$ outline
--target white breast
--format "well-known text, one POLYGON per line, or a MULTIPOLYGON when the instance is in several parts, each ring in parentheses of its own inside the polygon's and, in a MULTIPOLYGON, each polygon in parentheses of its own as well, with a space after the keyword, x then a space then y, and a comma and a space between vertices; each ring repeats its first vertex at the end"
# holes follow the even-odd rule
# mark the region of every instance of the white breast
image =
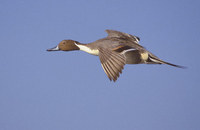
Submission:
POLYGON ((93 55, 98 55, 99 54, 99 50, 95 49, 97 50, 93 49, 93 50, 88 47, 84 45, 78 45, 76 44, 80 49, 81 50, 93 55))

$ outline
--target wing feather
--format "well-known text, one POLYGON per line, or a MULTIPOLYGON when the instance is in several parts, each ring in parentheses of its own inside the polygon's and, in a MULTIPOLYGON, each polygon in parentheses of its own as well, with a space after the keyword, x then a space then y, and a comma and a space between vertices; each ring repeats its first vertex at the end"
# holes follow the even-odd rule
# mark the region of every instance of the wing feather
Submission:
POLYGON ((113 80, 115 82, 119 76, 119 75, 122 71, 122 69, 123 69, 126 62, 125 60, 125 56, 124 55, 108 49, 104 48, 99 48, 99 56, 101 63, 102 66, 109 79, 112 81, 113 80))
POLYGON ((137 43, 138 44, 139 44, 140 38, 136 36, 134 36, 130 34, 121 32, 114 30, 104 30, 108 33, 108 37, 114 37, 123 38, 127 38, 137 43))

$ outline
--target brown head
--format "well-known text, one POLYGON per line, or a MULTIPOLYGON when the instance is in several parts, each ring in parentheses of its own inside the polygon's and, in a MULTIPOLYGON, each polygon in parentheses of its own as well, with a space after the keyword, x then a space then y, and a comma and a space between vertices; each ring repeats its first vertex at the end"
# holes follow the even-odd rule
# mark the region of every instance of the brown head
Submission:
POLYGON ((75 45, 77 44, 81 44, 79 42, 72 40, 64 40, 60 42, 56 47, 49 49, 46 50, 49 51, 60 51, 60 50, 64 51, 68 51, 79 50, 79 48, 75 45))

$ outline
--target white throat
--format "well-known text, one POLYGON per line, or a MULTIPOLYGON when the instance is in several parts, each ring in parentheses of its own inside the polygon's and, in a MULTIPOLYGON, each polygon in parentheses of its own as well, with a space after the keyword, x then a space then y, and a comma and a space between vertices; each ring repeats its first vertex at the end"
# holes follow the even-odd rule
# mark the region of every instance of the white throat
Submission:
POLYGON ((93 55, 98 55, 99 53, 100 52, 96 49, 97 50, 93 50, 88 47, 84 45, 79 45, 75 43, 75 45, 79 47, 79 49, 93 55))

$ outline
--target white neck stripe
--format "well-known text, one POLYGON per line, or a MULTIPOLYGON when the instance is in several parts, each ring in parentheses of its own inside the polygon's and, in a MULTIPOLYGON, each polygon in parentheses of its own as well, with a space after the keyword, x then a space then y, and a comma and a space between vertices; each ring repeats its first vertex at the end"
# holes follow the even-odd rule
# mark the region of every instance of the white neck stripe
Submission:
POLYGON ((96 49, 97 50, 93 50, 88 47, 84 45, 79 45, 75 43, 74 43, 78 48, 79 46, 79 49, 93 55, 98 55, 99 53, 100 52, 96 49))

